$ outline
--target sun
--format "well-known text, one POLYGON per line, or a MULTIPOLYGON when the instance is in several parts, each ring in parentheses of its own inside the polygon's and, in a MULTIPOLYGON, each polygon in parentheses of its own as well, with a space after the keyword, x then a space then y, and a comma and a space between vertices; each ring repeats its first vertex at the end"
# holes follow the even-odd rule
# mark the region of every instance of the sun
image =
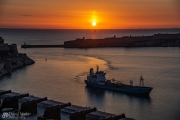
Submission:
POLYGON ((96 26, 96 21, 93 21, 92 24, 92 26, 96 26))

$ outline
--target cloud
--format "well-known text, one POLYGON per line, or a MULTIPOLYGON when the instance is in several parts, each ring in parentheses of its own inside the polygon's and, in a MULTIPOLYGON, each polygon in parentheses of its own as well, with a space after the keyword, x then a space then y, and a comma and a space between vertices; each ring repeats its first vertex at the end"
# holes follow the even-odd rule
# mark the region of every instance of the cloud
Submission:
POLYGON ((35 17, 32 15, 22 15, 20 16, 29 17, 35 17))
POLYGON ((26 14, 22 14, 19 16, 26 17, 34 17, 38 18, 36 17, 41 18, 49 18, 47 16, 43 15, 34 15, 26 14))
POLYGON ((5 0, 0 0, 0 15, 2 13, 3 7, 5 3, 5 0))
POLYGON ((5 0, 0 0, 0 6, 2 6, 4 4, 5 0))
POLYGON ((180 0, 175 0, 176 7, 177 11, 179 13, 178 16, 179 14, 178 18, 180 19, 180 0))

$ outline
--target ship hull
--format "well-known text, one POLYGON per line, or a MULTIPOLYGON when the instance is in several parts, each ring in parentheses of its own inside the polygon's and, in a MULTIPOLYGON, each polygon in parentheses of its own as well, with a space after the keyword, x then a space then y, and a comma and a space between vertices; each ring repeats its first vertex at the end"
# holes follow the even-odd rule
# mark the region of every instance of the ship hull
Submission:
POLYGON ((144 96, 148 96, 153 88, 149 87, 125 87, 121 88, 121 87, 116 88, 118 87, 113 87, 104 85, 100 85, 96 83, 88 82, 90 81, 85 80, 85 83, 89 86, 95 87, 98 88, 102 88, 103 89, 116 91, 121 92, 132 94, 140 95, 144 96))

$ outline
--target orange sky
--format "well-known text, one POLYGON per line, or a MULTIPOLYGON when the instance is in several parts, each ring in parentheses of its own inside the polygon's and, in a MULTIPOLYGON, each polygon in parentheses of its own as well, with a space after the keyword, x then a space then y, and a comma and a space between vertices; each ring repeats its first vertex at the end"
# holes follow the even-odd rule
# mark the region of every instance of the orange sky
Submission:
POLYGON ((84 0, 67 0, 63 1, 59 0, 0 0, 0 28, 37 28, 60 29, 127 29, 131 28, 135 29, 136 28, 180 28, 180 8, 178 8, 178 0, 88 0, 90 1, 84 0), (91 24, 94 19, 98 23, 94 28, 91 24))

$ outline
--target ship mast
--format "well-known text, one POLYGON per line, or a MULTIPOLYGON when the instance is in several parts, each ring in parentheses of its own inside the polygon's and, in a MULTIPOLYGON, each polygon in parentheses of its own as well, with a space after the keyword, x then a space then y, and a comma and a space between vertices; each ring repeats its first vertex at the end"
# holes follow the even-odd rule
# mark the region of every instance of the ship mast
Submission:
POLYGON ((98 64, 97 67, 97 73, 99 69, 99 68, 98 64))
POLYGON ((140 81, 140 86, 144 86, 144 80, 141 74, 140 81))

